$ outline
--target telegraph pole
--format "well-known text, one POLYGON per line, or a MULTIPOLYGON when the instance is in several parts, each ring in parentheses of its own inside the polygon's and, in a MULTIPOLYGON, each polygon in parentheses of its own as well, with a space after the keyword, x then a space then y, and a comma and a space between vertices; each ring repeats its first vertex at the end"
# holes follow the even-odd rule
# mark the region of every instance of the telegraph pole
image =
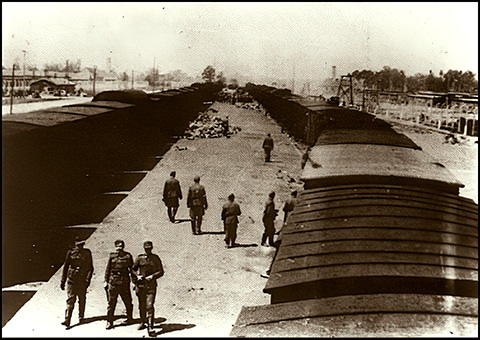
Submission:
POLYGON ((155 90, 156 75, 155 68, 156 67, 155 62, 155 56, 154 58, 154 62, 152 76, 153 87, 152 92, 156 91, 155 90))
POLYGON ((93 82, 93 97, 95 97, 95 90, 96 74, 96 67, 94 67, 93 82))
POLYGON ((25 87, 26 83, 25 78, 25 60, 26 52, 27 52, 26 50, 22 50, 24 56, 23 65, 23 97, 25 97, 25 87))
POLYGON ((15 68, 15 64, 13 64, 12 71, 12 80, 11 93, 10 110, 10 114, 12 114, 13 102, 14 85, 15 81, 15 77, 14 72, 15 68))

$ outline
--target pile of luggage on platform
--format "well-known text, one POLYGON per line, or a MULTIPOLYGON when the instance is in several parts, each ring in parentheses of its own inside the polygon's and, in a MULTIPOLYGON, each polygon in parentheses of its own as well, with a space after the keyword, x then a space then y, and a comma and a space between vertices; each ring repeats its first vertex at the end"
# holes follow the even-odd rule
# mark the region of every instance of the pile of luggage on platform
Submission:
POLYGON ((232 135, 238 133, 242 129, 239 127, 233 127, 229 125, 228 118, 224 119, 220 117, 209 114, 219 112, 216 110, 211 108, 205 112, 201 112, 197 118, 189 124, 189 126, 185 132, 184 138, 188 139, 205 138, 220 138, 224 136, 228 138, 232 135))

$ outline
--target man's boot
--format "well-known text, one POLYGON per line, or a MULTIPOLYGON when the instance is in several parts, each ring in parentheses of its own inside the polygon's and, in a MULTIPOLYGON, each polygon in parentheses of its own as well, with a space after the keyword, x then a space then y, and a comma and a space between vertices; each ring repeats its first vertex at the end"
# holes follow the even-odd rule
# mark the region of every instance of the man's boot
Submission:
POLYGON ((65 326, 66 326, 67 329, 69 329, 71 320, 72 312, 72 311, 67 309, 65 312, 65 319, 61 324, 65 326))
POLYGON ((146 322, 142 320, 138 328, 138 330, 142 330, 147 328, 147 326, 146 322))
POLYGON ((106 329, 108 330, 114 328, 114 325, 112 321, 107 321, 106 329))
POLYGON ((131 311, 127 311, 127 321, 126 319, 123 323, 122 321, 122 325, 131 325, 133 322, 132 312, 131 311))

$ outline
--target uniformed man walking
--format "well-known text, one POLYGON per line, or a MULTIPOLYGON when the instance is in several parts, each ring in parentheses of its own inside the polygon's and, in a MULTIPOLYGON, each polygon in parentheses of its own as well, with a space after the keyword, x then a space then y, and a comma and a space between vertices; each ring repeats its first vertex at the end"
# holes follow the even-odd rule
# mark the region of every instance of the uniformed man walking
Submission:
POLYGON ((265 162, 270 162, 270 158, 271 152, 272 151, 274 147, 274 143, 273 138, 272 138, 270 133, 268 133, 266 138, 265 138, 262 146, 264 150, 265 154, 265 162))
POLYGON ((75 239, 75 246, 67 251, 63 268, 60 288, 65 291, 65 284, 67 284, 67 305, 65 313, 65 319, 62 323, 68 330, 70 327, 71 319, 76 299, 78 296, 79 308, 79 322, 80 324, 84 322, 87 289, 90 284, 93 271, 93 263, 91 251, 88 249, 84 248, 85 240, 80 239, 77 235, 75 239))
POLYGON ((267 246, 266 241, 268 237, 269 246, 274 246, 274 238, 275 230, 274 221, 277 215, 277 211, 275 208, 274 197, 275 199, 275 193, 273 191, 269 193, 267 201, 266 201, 262 220, 264 224, 264 232, 262 236, 261 246, 267 246))
POLYGON ((108 302, 107 313, 107 324, 106 329, 113 329, 114 313, 117 301, 118 295, 120 295, 126 307, 127 319, 124 324, 130 324, 134 321, 132 315, 133 309, 132 298, 130 288, 130 284, 132 275, 133 257, 129 252, 124 251, 125 244, 123 240, 117 240, 114 242, 116 251, 111 253, 110 254, 105 273, 105 284, 104 286, 107 291, 108 302))
POLYGON ((221 217, 224 222, 226 236, 225 237, 226 247, 229 248, 235 247, 235 242, 237 234, 238 217, 241 213, 240 207, 238 203, 234 202, 235 197, 233 193, 228 196, 228 202, 224 204, 222 208, 221 217))
POLYGON ((176 214, 179 206, 179 199, 181 200, 183 198, 181 190, 179 181, 175 177, 177 172, 173 171, 170 174, 170 178, 165 182, 163 194, 163 200, 167 208, 167 213, 171 222, 174 223, 176 214))
POLYGON ((205 189, 200 183, 200 177, 195 175, 194 179, 194 183, 189 189, 187 199, 187 206, 190 210, 192 233, 196 235, 201 233, 201 226, 204 213, 208 206, 205 189))
POLYGON ((138 255, 132 267, 134 274, 135 291, 138 298, 141 323, 138 329, 141 330, 147 328, 149 332, 153 329, 154 323, 154 306, 156 294, 157 282, 156 280, 164 275, 164 270, 161 260, 158 255, 152 253, 153 245, 152 241, 145 241, 143 245, 145 252, 146 253, 138 255))

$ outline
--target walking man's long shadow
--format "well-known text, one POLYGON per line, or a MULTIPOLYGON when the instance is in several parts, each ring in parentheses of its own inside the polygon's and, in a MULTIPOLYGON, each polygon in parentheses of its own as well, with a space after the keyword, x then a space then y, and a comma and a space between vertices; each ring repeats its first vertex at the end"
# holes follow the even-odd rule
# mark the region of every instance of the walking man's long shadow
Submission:
POLYGON ((254 243, 250 244, 243 244, 235 243, 234 248, 249 247, 256 247, 259 245, 254 243))
POLYGON ((156 325, 152 328, 156 329, 157 328, 162 328, 159 331, 153 330, 149 332, 149 336, 151 337, 155 337, 159 335, 180 330, 192 328, 196 326, 195 324, 184 324, 172 323, 170 324, 166 323, 162 323, 167 320, 164 318, 159 318, 155 320, 156 325))

